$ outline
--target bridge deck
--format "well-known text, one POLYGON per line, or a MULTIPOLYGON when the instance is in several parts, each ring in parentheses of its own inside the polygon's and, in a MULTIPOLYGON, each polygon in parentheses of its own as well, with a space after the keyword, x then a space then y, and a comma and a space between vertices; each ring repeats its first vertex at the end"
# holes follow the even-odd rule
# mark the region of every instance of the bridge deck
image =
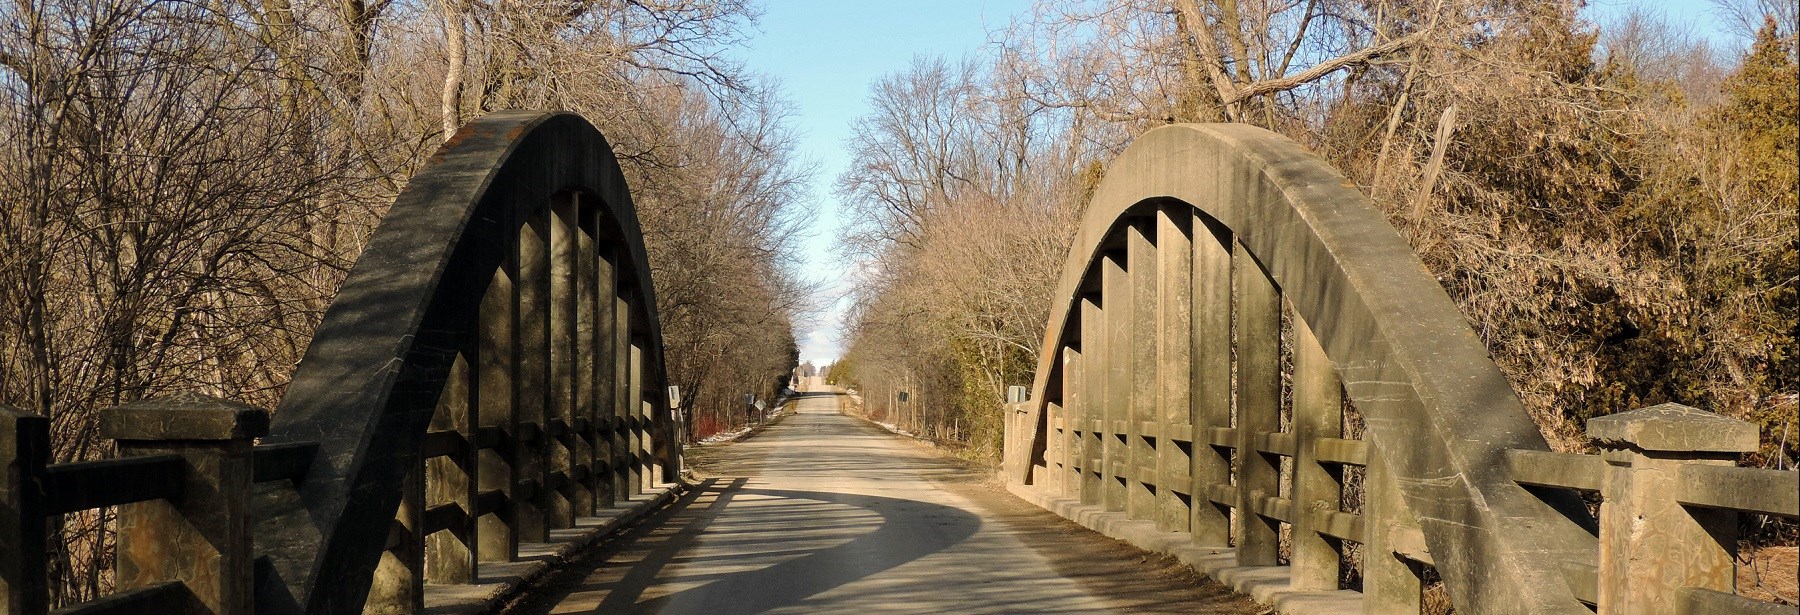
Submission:
POLYGON ((1143 553, 1101 537, 1007 495, 984 476, 860 420, 840 415, 835 394, 815 394, 796 400, 797 412, 753 439, 733 445, 695 450, 689 459, 708 477, 663 519, 649 523, 545 588, 519 610, 530 613, 645 612, 679 613, 856 612, 1177 612, 1258 613, 1256 605, 1169 562, 1147 571, 1143 553))

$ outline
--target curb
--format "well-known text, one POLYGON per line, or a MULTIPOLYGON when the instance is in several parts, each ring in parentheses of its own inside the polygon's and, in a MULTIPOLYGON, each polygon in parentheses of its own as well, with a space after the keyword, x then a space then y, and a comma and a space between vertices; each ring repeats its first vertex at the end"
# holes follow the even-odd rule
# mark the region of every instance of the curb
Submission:
POLYGON ((574 528, 550 530, 550 542, 520 543, 518 560, 511 562, 482 562, 478 583, 450 585, 427 584, 425 591, 425 606, 427 611, 466 613, 493 613, 502 609, 513 599, 568 563, 578 558, 601 541, 655 510, 671 503, 693 486, 683 481, 660 486, 652 492, 631 497, 628 505, 611 507, 594 516, 576 518, 574 528))
POLYGON ((1238 566, 1234 549, 1227 547, 1206 547, 1193 545, 1189 533, 1159 530, 1154 521, 1129 518, 1126 514, 1009 482, 1006 489, 1019 498, 1108 537, 1125 542, 1143 550, 1173 557, 1198 572, 1282 614, 1331 615, 1360 615, 1363 611, 1363 594, 1352 590, 1322 591, 1298 591, 1290 589, 1290 568, 1286 566, 1238 566))

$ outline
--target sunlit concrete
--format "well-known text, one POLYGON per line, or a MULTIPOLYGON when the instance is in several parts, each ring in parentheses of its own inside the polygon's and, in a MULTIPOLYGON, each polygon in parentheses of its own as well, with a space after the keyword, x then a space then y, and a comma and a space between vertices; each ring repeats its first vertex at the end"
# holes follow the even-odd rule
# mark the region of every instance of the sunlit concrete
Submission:
POLYGON ((640 543, 653 546, 623 549, 550 611, 555 613, 622 612, 700 613, 888 613, 1111 612, 1106 603, 1058 574, 1049 561, 1022 542, 1004 522, 984 521, 976 503, 935 483, 972 480, 969 475, 915 445, 839 414, 836 396, 820 392, 797 400, 797 413, 751 440, 731 446, 729 458, 720 465, 732 475, 704 483, 689 506, 640 543))

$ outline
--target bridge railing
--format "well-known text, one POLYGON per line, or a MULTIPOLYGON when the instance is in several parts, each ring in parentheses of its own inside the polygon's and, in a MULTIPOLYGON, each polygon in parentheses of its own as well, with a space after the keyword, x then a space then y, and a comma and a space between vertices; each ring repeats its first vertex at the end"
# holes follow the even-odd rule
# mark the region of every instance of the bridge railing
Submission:
POLYGON ((666 391, 660 332, 646 254, 627 186, 604 137, 572 113, 499 112, 472 121, 412 177, 338 291, 275 413, 196 395, 145 401, 101 411, 101 434, 118 441, 119 459, 50 465, 49 419, 5 408, 0 416, 0 615, 41 615, 47 610, 46 519, 74 511, 119 505, 115 593, 69 613, 164 612, 234 614, 418 613, 424 609, 426 585, 496 582, 526 550, 549 548, 556 530, 605 527, 677 477, 681 452, 666 391))
POLYGON ((46 529, 50 517, 117 505, 115 592, 84 604, 66 607, 58 613, 90 615, 148 613, 252 613, 253 549, 249 508, 251 485, 262 466, 280 467, 279 461, 267 464, 252 440, 268 432, 269 418, 264 410, 211 398, 184 397, 133 403, 102 412, 100 434, 116 442, 119 456, 114 459, 49 465, 49 421, 44 417, 0 406, 0 458, 7 470, 0 486, 0 612, 8 615, 41 615, 48 608, 46 529))
POLYGON ((1800 472, 1736 466, 1740 454, 1757 450, 1758 432, 1752 424, 1676 404, 1662 405, 1589 420, 1586 433, 1600 449, 1599 455, 1510 450, 1505 461, 1514 481, 1534 491, 1565 490, 1599 496, 1596 562, 1561 562, 1570 588, 1581 601, 1610 613, 1794 613, 1795 609, 1735 595, 1735 572, 1741 514, 1764 514, 1794 519, 1800 515, 1800 472))
MULTIPOLYGON (((1261 568, 1284 578, 1284 591, 1336 592, 1346 576, 1345 563, 1359 569, 1361 597, 1370 613, 1421 612, 1424 587, 1434 562, 1418 524, 1393 486, 1394 476, 1363 437, 1360 417, 1349 409, 1338 373, 1315 336, 1278 287, 1226 230, 1182 202, 1135 207, 1104 240, 1094 281, 1072 310, 1051 397, 1043 406, 1044 448, 1030 456, 1029 482, 1084 504, 1153 522, 1157 530, 1186 534, 1191 543, 1214 548, 1216 568, 1261 568)), ((1028 434, 1029 401, 1012 405, 1010 434, 1028 434)), ((1022 464, 1028 443, 1009 443, 1008 458, 1022 464)))
MULTIPOLYGON (((141 401, 101 412, 100 435, 117 443, 117 458, 52 465, 48 418, 0 405, 0 458, 6 470, 0 491, 0 615, 42 615, 48 611, 46 528, 54 516, 107 507, 118 507, 114 593, 56 611, 62 615, 130 615, 140 613, 250 614, 254 612, 253 484, 289 491, 307 476, 317 443, 252 444, 269 430, 269 413, 257 408, 198 395, 141 401)), ((413 499, 404 504, 382 548, 395 562, 383 584, 391 588, 364 610, 382 612, 411 612, 424 583, 462 584, 476 582, 479 518, 502 513, 508 499, 505 489, 461 480, 440 469, 427 486, 450 501, 421 509, 413 499), (411 588, 410 593, 390 590, 396 583, 411 588)), ((422 471, 437 460, 463 465, 481 451, 495 451, 508 441, 505 429, 485 426, 466 435, 454 429, 428 431, 420 458, 422 471)), ((512 497, 528 501, 540 490, 567 490, 572 482, 610 481, 607 468, 643 468, 622 449, 616 458, 576 459, 568 471, 553 470, 542 479, 526 478, 513 488, 512 497)), ((516 443, 527 447, 550 438, 604 439, 636 428, 638 418, 582 418, 571 424, 553 418, 546 430, 533 423, 520 423, 516 443)), ((602 496, 577 515, 587 517, 615 503, 602 496)), ((517 559, 517 544, 511 546, 488 562, 505 562, 517 559)), ((621 494, 643 493, 643 489, 626 486, 621 494)))
POLYGON ((1089 204, 1059 281, 1030 395, 1010 394, 1004 472, 1026 495, 1095 527, 1142 538, 1286 612, 1361 610, 1367 613, 1589 613, 1597 602, 1604 612, 1677 612, 1659 605, 1729 603, 1729 554, 1735 546, 1719 507, 1785 514, 1791 508, 1740 494, 1749 486, 1795 492, 1794 474, 1722 467, 1755 438, 1754 429, 1697 411, 1654 409, 1594 420, 1595 437, 1608 452, 1592 459, 1555 454, 1449 295, 1365 195, 1323 161, 1278 134, 1242 125, 1176 125, 1148 131, 1114 161, 1089 204), (1606 502, 1598 520, 1570 484, 1601 491, 1606 502), (1743 487, 1726 493, 1707 486, 1683 475, 1743 487), (1668 423, 1707 425, 1678 438, 1668 423), (1699 563, 1657 564, 1650 554, 1699 563), (1640 434, 1661 434, 1663 445, 1643 441, 1640 434))

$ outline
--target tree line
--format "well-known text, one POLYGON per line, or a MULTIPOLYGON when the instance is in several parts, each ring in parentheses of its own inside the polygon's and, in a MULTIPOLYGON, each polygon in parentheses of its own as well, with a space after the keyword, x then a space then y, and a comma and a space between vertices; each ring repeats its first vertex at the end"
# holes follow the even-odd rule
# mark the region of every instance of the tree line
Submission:
MULTIPOLYGON (((810 170, 796 162, 782 99, 772 84, 729 57, 758 17, 755 7, 741 0, 671 0, 651 3, 602 0, 7 0, 0 3, 0 401, 51 417, 55 462, 93 459, 111 454, 95 430, 100 408, 177 391, 194 391, 273 408, 336 289, 407 178, 460 126, 486 111, 517 108, 574 110, 596 124, 611 142, 635 196, 664 330, 669 376, 680 387, 696 436, 744 420, 738 404, 744 392, 772 398, 797 355, 791 328, 808 290, 792 273, 796 232, 809 217, 797 196, 810 170)), ((65 605, 104 594, 110 581, 110 512, 102 510, 60 518, 51 539, 53 601, 65 605)))

